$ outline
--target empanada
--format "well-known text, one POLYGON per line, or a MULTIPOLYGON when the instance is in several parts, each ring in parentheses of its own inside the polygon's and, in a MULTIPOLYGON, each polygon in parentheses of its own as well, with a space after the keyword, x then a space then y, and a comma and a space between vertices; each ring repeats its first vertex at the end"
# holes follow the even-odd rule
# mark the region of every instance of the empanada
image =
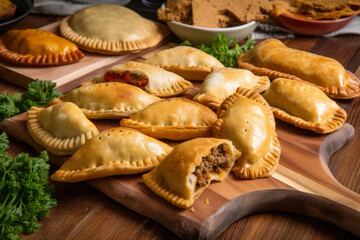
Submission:
POLYGON ((77 182, 97 178, 101 178, 114 175, 127 175, 146 172, 154 168, 173 148, 158 140, 145 135, 135 130, 120 127, 105 130, 89 141, 76 151, 50 178, 54 180, 64 182, 77 182))
POLYGON ((308 82, 319 88, 326 93, 329 97, 337 99, 349 99, 359 97, 360 95, 359 81, 354 74, 348 71, 337 61, 333 59, 308 52, 290 48, 285 45, 280 41, 275 39, 268 39, 257 44, 255 48, 240 56, 238 62, 238 67, 248 69, 255 74, 262 75, 267 75, 272 79, 279 78, 285 78, 297 80, 303 80, 308 82))
POLYGON ((264 98, 272 108, 275 117, 301 128, 306 129, 323 134, 332 132, 340 128, 344 123, 347 116, 346 112, 325 94, 319 89, 304 82, 281 78, 276 78, 271 84, 268 90, 264 94, 264 98))
POLYGON ((83 50, 104 54, 121 54, 135 52, 155 46, 167 36, 169 32, 166 28, 162 28, 157 24, 145 18, 128 8, 116 5, 108 4, 99 4, 82 9, 63 19, 60 25, 60 31, 63 36, 76 44, 83 50))
POLYGON ((32 107, 27 112, 27 128, 29 133, 35 141, 41 145, 50 152, 57 155, 71 155, 82 145, 90 139, 99 133, 98 129, 92 122, 88 120, 79 108, 75 104, 68 102, 61 103, 45 108, 32 107))
POLYGON ((214 57, 198 49, 192 47, 186 46, 179 46, 168 49, 162 50, 147 58, 144 62, 150 64, 159 66, 164 69, 175 73, 179 75, 188 80, 203 81, 206 76, 211 72, 213 67, 224 67, 222 63, 214 57))
POLYGON ((154 95, 149 94, 137 87, 128 84, 116 82, 110 82, 108 83, 101 83, 84 86, 73 90, 50 102, 50 104, 55 104, 61 102, 72 102, 79 106, 88 119, 116 119, 130 116, 140 110, 153 103, 162 100, 154 95))
POLYGON ((84 55, 75 44, 65 39, 50 32, 38 29, 14 29, 8 31, 0 37, 0 58, 5 61, 17 65, 29 67, 44 67, 62 65, 73 63, 78 61, 84 57, 84 55))
POLYGON ((276 171, 280 156, 280 146, 275 129, 275 120, 271 108, 261 95, 251 89, 238 88, 236 92, 228 97, 220 106, 217 113, 218 119, 213 126, 214 137, 229 139, 241 153, 241 157, 237 159, 232 170, 240 179, 253 179, 267 177, 271 176, 276 171))
POLYGON ((266 76, 257 76, 248 70, 243 69, 231 68, 216 68, 209 74, 208 74, 199 90, 198 94, 194 97, 194 101, 198 102, 207 106, 214 109, 217 109, 223 101, 225 99, 236 91, 237 88, 240 87, 254 90, 258 92, 262 92, 266 90, 270 84, 270 79, 266 76))
POLYGON ((134 128, 145 134, 146 134, 155 138, 174 140, 185 140, 200 137, 208 137, 212 136, 212 125, 216 119, 216 114, 209 108, 203 105, 185 98, 179 98, 171 98, 160 101, 150 105, 142 110, 131 116, 130 118, 121 120, 120 125, 126 127, 134 128))
POLYGON ((125 63, 113 66, 104 73, 97 76, 92 80, 88 82, 83 83, 84 86, 91 83, 112 82, 121 82, 133 85, 139 87, 150 94, 160 97, 170 97, 179 95, 185 92, 193 86, 192 83, 186 80, 178 75, 153 65, 132 61, 130 61, 125 63))
POLYGON ((159 196, 174 205, 181 208, 189 208, 199 196, 209 185, 213 181, 224 181, 228 175, 233 165, 235 160, 240 154, 229 140, 212 138, 198 138, 181 143, 178 145, 164 158, 162 162, 150 172, 143 175, 142 177, 146 186, 159 196))

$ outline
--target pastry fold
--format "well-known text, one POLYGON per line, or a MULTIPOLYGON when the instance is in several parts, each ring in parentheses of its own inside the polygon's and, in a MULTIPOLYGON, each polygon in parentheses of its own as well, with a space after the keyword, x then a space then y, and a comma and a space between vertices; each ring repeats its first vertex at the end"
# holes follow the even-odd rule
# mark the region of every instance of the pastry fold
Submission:
POLYGON ((243 69, 231 68, 215 68, 212 72, 207 75, 203 83, 200 88, 198 93, 193 100, 214 109, 217 109, 223 101, 229 96, 235 92, 238 87, 252 89, 258 92, 262 92, 266 90, 270 84, 270 79, 266 76, 257 76, 248 70, 243 69))
POLYGON ((84 57, 84 55, 75 44, 65 39, 50 32, 38 29, 14 29, 8 31, 0 37, 0 58, 5 61, 17 65, 29 67, 45 67, 63 65, 73 63, 78 61, 84 57))
POLYGON ((118 127, 105 130, 80 147, 51 177, 54 180, 64 182, 76 182, 116 175, 127 175, 141 173, 151 170, 173 149, 166 144, 132 129, 118 127))
POLYGON ((230 172, 235 160, 240 154, 235 148, 229 140, 212 138, 198 138, 181 143, 176 146, 163 160, 159 165, 150 172, 142 176, 144 184, 159 196, 174 205, 181 208, 189 208, 200 195, 209 185, 213 181, 224 181, 230 172))
POLYGON ((281 120, 289 123, 297 127, 313 131, 317 133, 324 134, 335 131, 343 125, 347 116, 346 112, 334 101, 332 100, 319 89, 306 83, 288 79, 278 78, 273 80, 269 88, 263 95, 266 100, 272 108, 275 117, 281 120))
POLYGON ((166 28, 162 28, 157 24, 145 18, 128 8, 111 4, 99 4, 84 8, 63 19, 60 25, 60 32, 65 38, 75 43, 82 49, 87 51, 110 55, 130 53, 137 52, 155 46, 167 36, 169 32, 166 28))
POLYGON ((97 76, 92 80, 88 82, 83 83, 82 85, 87 85, 92 83, 113 82, 121 82, 133 85, 139 87, 143 90, 150 94, 160 97, 171 97, 179 95, 185 92, 193 87, 192 83, 186 80, 178 75, 153 65, 132 61, 130 61, 125 63, 113 66, 104 72, 104 73, 97 76))
POLYGON ((133 128, 147 135, 160 139, 166 139, 178 141, 179 140, 187 140, 199 137, 212 137, 212 125, 216 119, 216 114, 209 108, 203 105, 185 98, 178 98, 169 98, 152 104, 128 118, 126 119, 122 119, 120 123, 121 126, 133 128))
POLYGON ((241 153, 241 157, 237 159, 232 170, 240 179, 253 179, 267 177, 271 176, 277 168, 280 156, 280 146, 275 129, 275 120, 271 108, 262 96, 256 92, 250 89, 238 88, 236 92, 228 97, 221 105, 217 113, 218 118, 213 127, 214 136, 220 138, 229 139, 241 153))
POLYGON ((177 74, 188 80, 203 81, 206 76, 211 72, 214 67, 225 67, 222 63, 214 57, 198 49, 192 47, 186 46, 178 46, 168 49, 162 50, 147 58, 144 62, 150 64, 155 65, 177 74))
POLYGON ((249 70, 258 75, 268 75, 271 79, 280 78, 285 78, 307 82, 319 88, 331 98, 338 99, 352 99, 360 96, 359 80, 355 75, 348 71, 337 61, 331 58, 326 57, 308 52, 287 47, 287 46, 277 39, 268 39, 259 43, 251 50, 241 55, 238 60, 238 66, 249 70))
POLYGON ((90 139, 99 133, 98 129, 92 122, 88 120, 79 108, 75 104, 68 102, 61 103, 45 108, 31 107, 27 112, 27 128, 29 133, 35 141, 41 145, 50 152, 57 155, 71 155, 82 145, 90 139))
POLYGON ((101 83, 88 85, 77 88, 69 92, 54 100, 50 101, 50 104, 55 104, 61 102, 71 102, 77 105, 89 119, 117 119, 129 116, 157 101, 162 100, 154 95, 149 94, 137 87, 128 84, 117 82, 110 82, 108 83, 101 83))

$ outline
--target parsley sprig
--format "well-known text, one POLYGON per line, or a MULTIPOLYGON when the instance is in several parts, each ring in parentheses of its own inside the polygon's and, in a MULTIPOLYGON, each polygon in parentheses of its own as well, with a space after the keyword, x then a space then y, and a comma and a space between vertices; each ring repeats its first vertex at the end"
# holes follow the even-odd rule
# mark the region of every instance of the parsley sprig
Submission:
MULTIPOLYGON (((199 49, 211 55, 216 58, 221 62, 222 62, 225 67, 236 67, 237 63, 238 57, 242 54, 253 48, 255 42, 250 34, 246 41, 243 45, 239 45, 236 39, 228 40, 226 34, 217 34, 217 37, 213 41, 211 46, 207 46, 203 43, 194 47, 199 49)), ((187 40, 186 40, 180 44, 189 46, 193 45, 187 40)))
POLYGON ((42 81, 37 79, 28 85, 27 90, 24 94, 16 93, 12 95, 6 92, 0 95, 0 123, 6 119, 24 112, 28 110, 31 106, 35 106, 40 107, 46 105, 49 101, 62 95, 59 91, 55 89, 56 83, 49 81, 42 81))
POLYGON ((52 198, 54 191, 53 186, 48 186, 49 168, 47 151, 42 151, 39 157, 32 157, 27 153, 20 153, 17 157, 12 157, 7 154, 9 143, 6 133, 0 135, 0 223, 0 239, 20 239, 19 234, 23 232, 30 233, 37 231, 39 227, 37 221, 45 218, 52 207, 56 205, 56 200, 52 198))

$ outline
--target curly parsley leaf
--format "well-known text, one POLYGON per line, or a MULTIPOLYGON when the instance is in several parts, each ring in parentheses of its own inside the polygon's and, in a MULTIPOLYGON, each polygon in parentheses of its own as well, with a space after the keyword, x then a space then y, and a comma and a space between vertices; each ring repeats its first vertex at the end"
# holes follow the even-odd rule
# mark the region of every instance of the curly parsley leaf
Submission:
POLYGON ((19 235, 21 232, 30 233, 37 231, 39 227, 38 220, 44 219, 52 207, 56 205, 56 200, 52 198, 54 191, 54 187, 48 185, 49 168, 47 151, 42 151, 39 157, 32 157, 26 153, 21 153, 15 157, 10 156, 5 152, 8 148, 8 140, 6 134, 2 133, 0 136, 0 186, 0 239, 20 239, 19 235))
MULTIPOLYGON (((236 67, 238 58, 240 55, 248 51, 253 48, 255 42, 250 34, 246 41, 243 45, 239 45, 235 38, 229 41, 226 36, 226 34, 217 34, 217 37, 213 41, 211 46, 207 46, 203 43, 199 45, 194 47, 199 49, 211 55, 216 58, 221 62, 222 62, 225 67, 236 67)), ((190 41, 186 40, 180 44, 182 45, 191 46, 190 41)))
POLYGON ((62 95, 58 90, 55 90, 56 84, 50 81, 41 81, 37 79, 28 85, 27 90, 24 94, 16 93, 12 95, 6 92, 0 95, 0 123, 6 119, 24 112, 28 110, 32 106, 41 107, 45 105, 51 100, 62 95))

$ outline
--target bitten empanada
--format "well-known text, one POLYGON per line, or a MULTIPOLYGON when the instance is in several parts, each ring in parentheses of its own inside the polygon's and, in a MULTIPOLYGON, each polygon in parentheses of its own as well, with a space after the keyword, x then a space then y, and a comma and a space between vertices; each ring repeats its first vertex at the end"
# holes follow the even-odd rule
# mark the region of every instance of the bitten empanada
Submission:
POLYGON ((150 105, 142 110, 133 115, 129 118, 121 120, 120 125, 126 127, 134 128, 143 133, 158 139, 181 140, 186 140, 199 137, 208 137, 212 136, 212 125, 216 118, 216 114, 209 108, 203 105, 185 98, 179 98, 171 98, 160 101, 150 105))
POLYGON ((88 120, 79 108, 75 104, 68 102, 61 103, 45 108, 32 107, 27 112, 27 128, 29 133, 35 141, 44 147, 48 151, 57 155, 71 155, 82 145, 90 139, 99 133, 98 129, 92 122, 88 120))
POLYGON ((178 145, 165 157, 161 163, 150 172, 142 176, 145 185, 158 195, 177 207, 184 208, 189 208, 200 195, 209 185, 213 181, 224 181, 228 175, 233 165, 235 160, 240 154, 229 140, 212 138, 198 138, 181 143, 178 145))
POLYGON ((344 123, 347 116, 346 112, 325 94, 319 89, 306 83, 288 79, 280 78, 276 78, 271 84, 268 90, 264 94, 264 98, 272 108, 275 117, 301 128, 306 129, 323 134, 332 132, 340 128, 344 123))
POLYGON ((337 99, 349 99, 359 97, 360 95, 359 79, 353 74, 345 69, 339 62, 333 59, 308 52, 290 48, 285 45, 280 41, 275 39, 269 39, 261 42, 255 46, 255 48, 241 55, 238 60, 238 67, 248 69, 255 74, 268 76, 272 79, 279 78, 284 78, 307 81, 325 92, 329 97, 337 99))
POLYGON ((206 76, 211 72, 213 67, 224 67, 222 63, 214 57, 198 49, 192 47, 186 46, 179 46, 168 49, 162 50, 147 58, 144 62, 150 64, 159 66, 164 69, 175 73, 179 75, 188 80, 203 81, 206 76))
POLYGON ((122 54, 135 52, 155 46, 169 34, 168 30, 141 16, 137 13, 128 8, 116 5, 108 4, 100 4, 84 8, 63 19, 60 25, 60 31, 63 36, 76 44, 82 49, 87 51, 110 55, 117 54, 122 54))
POLYGON ((73 90, 50 102, 50 104, 55 104, 61 102, 72 102, 79 106, 88 119, 116 119, 130 116, 154 102, 162 100, 154 95, 149 94, 137 87, 128 84, 116 82, 110 82, 108 83, 102 83, 87 85, 73 90))
POLYGON ((236 161, 232 170, 240 179, 253 179, 267 177, 271 176, 277 168, 280 156, 280 146, 275 129, 275 120, 271 108, 261 95, 251 89, 238 88, 236 92, 228 97, 221 105, 217 113, 218 119, 213 126, 214 137, 229 139, 242 154, 236 161))
POLYGON ((116 175, 127 175, 141 173, 151 170, 173 149, 170 146, 158 140, 145 135, 135 130, 120 127, 105 130, 96 136, 78 149, 51 177, 54 180, 64 182, 76 182, 116 175))
POLYGON ((65 39, 50 32, 38 29, 14 29, 8 31, 0 37, 0 58, 5 61, 17 65, 29 67, 44 67, 62 65, 73 63, 78 61, 84 57, 84 55, 75 44, 65 39))
POLYGON ((243 69, 231 68, 216 68, 209 74, 208 74, 199 90, 198 94, 194 98, 193 100, 214 109, 217 109, 223 101, 229 96, 235 92, 238 87, 252 89, 258 92, 262 92, 266 90, 270 84, 270 79, 266 76, 257 76, 248 70, 243 69))
POLYGON ((183 93, 193 87, 192 83, 186 80, 178 75, 153 65, 132 61, 130 61, 125 63, 113 66, 104 73, 97 76, 92 80, 88 82, 83 83, 84 86, 91 83, 112 82, 121 82, 133 85, 139 87, 148 93, 160 97, 171 97, 179 95, 183 93))

